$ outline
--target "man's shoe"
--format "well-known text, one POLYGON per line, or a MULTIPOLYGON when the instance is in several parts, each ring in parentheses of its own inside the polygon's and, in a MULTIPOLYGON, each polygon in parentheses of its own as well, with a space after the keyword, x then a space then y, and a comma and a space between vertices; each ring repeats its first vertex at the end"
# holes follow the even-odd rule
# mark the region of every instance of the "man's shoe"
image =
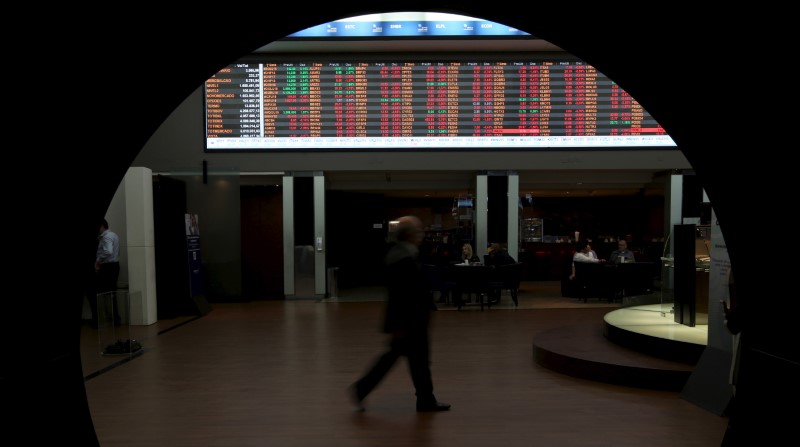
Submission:
POLYGON ((432 412, 449 411, 452 405, 445 403, 436 401, 428 404, 417 404, 416 409, 417 412, 432 412))
POLYGON ((365 408, 363 404, 363 398, 359 394, 356 385, 352 385, 348 388, 347 392, 352 402, 356 408, 357 412, 364 412, 365 408))

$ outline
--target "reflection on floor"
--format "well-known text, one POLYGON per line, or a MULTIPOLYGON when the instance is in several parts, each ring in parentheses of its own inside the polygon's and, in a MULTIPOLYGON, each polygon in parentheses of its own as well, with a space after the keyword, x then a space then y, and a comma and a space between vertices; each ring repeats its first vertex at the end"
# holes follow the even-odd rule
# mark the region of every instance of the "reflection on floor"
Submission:
MULTIPOLYGON (((630 303, 653 302, 657 297, 638 297, 634 299, 611 303, 601 299, 590 299, 586 303, 581 299, 561 296, 560 282, 522 282, 518 296, 519 305, 515 306, 507 291, 498 303, 485 312, 543 309, 609 309, 602 319, 590 324, 585 323, 575 326, 562 326, 541 334, 534 342, 534 351, 538 361, 544 366, 572 375, 576 363, 587 362, 612 368, 606 372, 594 371, 589 378, 602 381, 605 376, 612 377, 617 384, 627 376, 619 367, 643 368, 651 372, 675 376, 671 379, 657 378, 658 387, 680 387, 692 369, 693 360, 706 344, 708 329, 703 325, 692 327, 676 323, 668 308, 658 303, 629 306, 630 303), (659 354, 671 353, 673 358, 652 354, 653 349, 659 354), (564 362, 570 364, 567 372, 561 369, 564 362)), ((135 355, 107 355, 103 353, 105 344, 116 342, 115 338, 137 340, 144 347, 136 355, 147 353, 153 339, 163 333, 199 318, 194 315, 161 321, 149 326, 133 326, 121 328, 111 333, 84 325, 82 335, 82 359, 85 377, 89 379, 133 359, 135 355)), ((341 290, 336 298, 322 298, 315 300, 321 305, 335 305, 339 303, 380 302, 385 299, 385 290, 381 287, 363 287, 341 290)), ((438 311, 457 311, 456 307, 449 303, 437 303, 438 311)), ((652 383, 643 383, 639 374, 638 379, 621 384, 649 387, 654 387, 652 383)), ((480 305, 473 304, 462 307, 461 312, 480 312, 480 305)), ((583 365, 583 373, 590 371, 583 365)))
MULTIPOLYGON (((366 402, 367 412, 356 412, 345 390, 386 347, 387 335, 379 333, 384 304, 378 301, 327 303, 307 299, 212 303, 209 313, 172 329, 161 327, 156 336, 142 339, 143 354, 85 382, 86 395, 99 442, 103 447, 165 445, 203 447, 211 446, 388 447, 457 445, 461 447, 528 446, 702 447, 720 444, 727 420, 679 396, 677 392, 601 382, 600 377, 578 378, 544 366, 535 360, 531 344, 561 328, 572 328, 560 337, 606 364, 615 354, 619 365, 647 365, 656 361, 643 354, 616 346, 603 336, 604 315, 621 307, 591 307, 602 303, 565 308, 434 312, 432 330, 432 364, 437 396, 454 407, 449 413, 415 413, 413 388, 406 364, 401 360, 366 402)), ((684 374, 692 365, 683 365, 683 373, 675 367, 668 375, 684 374)), ((93 355, 97 358, 97 340, 93 342, 93 355)), ((620 369, 621 378, 631 369, 620 369)), ((151 337, 143 332, 133 337, 151 337)))

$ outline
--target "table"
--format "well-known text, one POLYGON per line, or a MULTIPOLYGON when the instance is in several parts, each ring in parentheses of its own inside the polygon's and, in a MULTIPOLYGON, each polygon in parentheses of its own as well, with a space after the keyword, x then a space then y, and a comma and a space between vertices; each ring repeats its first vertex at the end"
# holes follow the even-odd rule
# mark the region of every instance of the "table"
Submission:
POLYGON ((453 297, 454 303, 459 310, 465 304, 462 298, 465 295, 475 294, 483 311, 485 303, 484 299, 488 296, 491 267, 480 264, 474 265, 456 264, 449 267, 450 277, 453 283, 453 297))
POLYGON ((658 272, 658 267, 656 263, 652 262, 627 262, 629 263, 609 264, 617 269, 616 288, 620 292, 620 296, 629 296, 649 294, 653 292, 654 282, 658 272))
POLYGON ((575 262, 575 279, 578 283, 584 302, 590 295, 608 299, 610 303, 615 299, 628 296, 652 293, 657 267, 654 262, 638 262, 614 264, 602 263, 587 263, 575 262))

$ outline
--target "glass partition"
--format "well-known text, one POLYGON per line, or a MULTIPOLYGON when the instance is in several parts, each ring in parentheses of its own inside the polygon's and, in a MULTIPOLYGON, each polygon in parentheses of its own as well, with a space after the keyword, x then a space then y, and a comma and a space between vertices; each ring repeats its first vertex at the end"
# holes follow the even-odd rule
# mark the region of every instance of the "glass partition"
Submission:
POLYGON ((674 257, 671 250, 672 242, 672 233, 671 231, 665 243, 661 258, 662 263, 661 272, 660 303, 661 308, 660 311, 662 316, 671 318, 674 313, 674 257))
POLYGON ((98 320, 97 324, 98 348, 101 356, 133 356, 138 354, 142 347, 140 342, 132 337, 131 328, 131 317, 130 296, 127 290, 117 290, 97 294, 97 312, 98 320))

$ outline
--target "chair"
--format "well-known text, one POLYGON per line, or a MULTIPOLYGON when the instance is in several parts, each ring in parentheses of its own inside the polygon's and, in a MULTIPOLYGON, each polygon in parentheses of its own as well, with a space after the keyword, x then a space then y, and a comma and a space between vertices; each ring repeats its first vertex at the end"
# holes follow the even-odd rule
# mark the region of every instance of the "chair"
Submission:
POLYGON ((656 264, 652 262, 636 262, 619 265, 622 296, 647 295, 653 293, 655 286, 655 281, 658 270, 656 264))
POLYGON ((589 297, 596 297, 613 301, 614 295, 614 287, 617 272, 614 266, 607 266, 603 264, 595 263, 575 262, 575 283, 578 288, 579 298, 583 298, 586 303, 589 297))
POLYGON ((429 291, 433 293, 439 292, 440 298, 444 298, 446 303, 450 303, 450 296, 455 284, 449 276, 449 268, 446 266, 431 264, 423 264, 422 268, 429 282, 429 291))
POLYGON ((450 269, 451 276, 455 285, 453 289, 454 298, 454 302, 459 311, 464 304, 463 296, 468 295, 475 294, 483 311, 485 305, 484 298, 489 293, 489 278, 490 268, 482 265, 452 265, 450 269))
POLYGON ((562 259, 561 282, 561 294, 563 297, 578 298, 582 298, 582 292, 581 288, 576 281, 570 279, 572 272, 573 257, 571 254, 568 256, 564 256, 562 259))
POLYGON ((499 303, 503 291, 508 290, 516 308, 518 305, 518 292, 522 275, 523 263, 518 262, 516 263, 499 266, 492 268, 489 281, 490 297, 497 297, 494 302, 490 299, 488 303, 490 309, 493 304, 499 303))

